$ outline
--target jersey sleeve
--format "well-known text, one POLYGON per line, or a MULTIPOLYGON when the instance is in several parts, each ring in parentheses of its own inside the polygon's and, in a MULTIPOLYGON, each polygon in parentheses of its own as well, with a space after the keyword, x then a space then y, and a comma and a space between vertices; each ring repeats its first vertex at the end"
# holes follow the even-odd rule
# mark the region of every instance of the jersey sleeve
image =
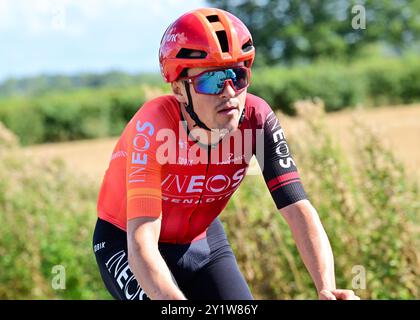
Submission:
POLYGON ((292 157, 289 147, 286 140, 285 133, 280 124, 279 120, 268 104, 264 100, 260 99, 259 106, 259 117, 256 118, 259 123, 259 129, 257 134, 255 155, 263 174, 265 182, 278 209, 280 209, 296 202, 307 198, 306 194, 302 185, 295 161, 292 157))
POLYGON ((145 105, 138 112, 129 123, 125 142, 127 146, 126 179, 127 201, 127 220, 139 217, 153 217, 157 218, 161 216, 162 208, 161 185, 161 171, 162 167, 156 156, 159 144, 156 138, 157 132, 162 125, 161 120, 156 113, 156 109, 145 105))

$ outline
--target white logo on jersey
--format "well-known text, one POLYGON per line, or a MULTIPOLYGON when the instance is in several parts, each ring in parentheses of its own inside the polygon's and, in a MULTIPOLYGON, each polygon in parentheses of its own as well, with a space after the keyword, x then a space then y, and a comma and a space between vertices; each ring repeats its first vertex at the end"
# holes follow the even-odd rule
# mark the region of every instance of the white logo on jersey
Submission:
POLYGON ((224 174, 218 174, 206 178, 204 175, 194 175, 190 176, 188 175, 168 174, 161 184, 162 188, 162 192, 175 195, 182 194, 201 193, 205 190, 211 193, 218 194, 230 192, 238 186, 242 180, 245 174, 246 168, 243 168, 238 170, 231 176, 224 174))
POLYGON ((148 162, 148 158, 147 151, 151 146, 150 139, 153 135, 155 130, 153 125, 149 122, 142 123, 138 120, 136 123, 136 129, 137 133, 132 140, 133 150, 131 154, 131 164, 129 176, 128 183, 141 182, 145 182, 146 177, 144 171, 146 168, 148 162))

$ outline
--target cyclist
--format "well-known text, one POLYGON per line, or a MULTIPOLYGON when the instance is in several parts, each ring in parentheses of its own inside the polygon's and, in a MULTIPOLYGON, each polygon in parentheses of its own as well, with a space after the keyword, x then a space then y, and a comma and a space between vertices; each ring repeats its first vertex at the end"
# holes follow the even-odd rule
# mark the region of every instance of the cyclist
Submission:
POLYGON ((314 281, 320 299, 358 299, 351 290, 336 290, 332 249, 316 211, 307 199, 294 161, 290 154, 283 130, 275 114, 263 99, 247 93, 255 51, 251 35, 246 26, 232 14, 219 9, 205 8, 186 13, 169 26, 162 38, 159 53, 161 71, 165 81, 171 83, 172 94, 159 97, 145 103, 128 123, 115 147, 101 187, 98 202, 98 218, 93 238, 95 256, 105 285, 115 299, 230 299, 247 300, 253 297, 237 263, 218 216, 246 174, 250 158, 255 155, 261 168, 265 181, 277 207, 288 222, 302 258, 314 281))

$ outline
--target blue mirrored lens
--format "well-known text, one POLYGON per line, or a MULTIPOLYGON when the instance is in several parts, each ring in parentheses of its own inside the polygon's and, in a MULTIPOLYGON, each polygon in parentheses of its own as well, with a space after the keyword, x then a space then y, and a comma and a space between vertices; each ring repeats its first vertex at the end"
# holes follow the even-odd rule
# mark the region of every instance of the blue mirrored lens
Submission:
POLYGON ((195 79, 195 88, 198 93, 213 94, 220 94, 224 87, 226 79, 227 80, 231 79, 236 91, 239 90, 247 86, 248 82, 248 75, 246 69, 242 68, 233 68, 224 70, 210 71, 205 73, 195 79))
POLYGON ((216 94, 220 92, 223 88, 226 77, 225 72, 221 71, 212 71, 205 73, 196 79, 195 86, 196 84, 196 90, 201 93, 212 94, 216 94))

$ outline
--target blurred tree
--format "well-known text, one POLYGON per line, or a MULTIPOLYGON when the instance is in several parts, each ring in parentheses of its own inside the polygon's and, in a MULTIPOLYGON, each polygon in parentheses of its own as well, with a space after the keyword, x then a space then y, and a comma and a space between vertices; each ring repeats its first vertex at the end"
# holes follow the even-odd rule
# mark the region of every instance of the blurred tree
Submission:
POLYGON ((305 1, 297 0, 207 0, 211 5, 228 11, 239 17, 249 28, 252 34, 258 51, 257 57, 257 64, 264 64, 282 62, 309 61, 319 58, 355 58, 362 48, 373 42, 383 42, 395 50, 400 51, 420 38, 420 0, 309 0, 305 1))
POLYGON ((31 77, 25 77, 20 79, 12 78, 7 79, 0 83, 0 98, 16 95, 21 96, 25 96, 38 95, 53 91, 59 91, 63 92, 83 88, 100 88, 107 87, 118 88, 146 84, 152 86, 158 86, 162 85, 162 79, 160 73, 145 73, 131 74, 120 71, 111 71, 99 74, 89 73, 83 73, 72 75, 47 75, 43 74, 31 77))

